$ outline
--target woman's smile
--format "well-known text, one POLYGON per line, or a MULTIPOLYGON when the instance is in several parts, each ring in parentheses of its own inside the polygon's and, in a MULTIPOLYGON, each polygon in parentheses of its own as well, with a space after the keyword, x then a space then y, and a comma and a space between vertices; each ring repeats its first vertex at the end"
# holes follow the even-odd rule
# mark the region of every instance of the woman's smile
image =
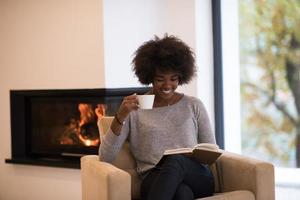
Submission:
POLYGON ((160 106, 165 106, 170 105, 175 102, 174 101, 174 95, 179 83, 179 77, 178 73, 170 71, 168 72, 164 72, 156 71, 156 73, 153 82, 153 92, 156 96, 155 101, 155 105, 160 106))
POLYGON ((172 90, 162 90, 163 93, 168 94, 172 92, 172 90))

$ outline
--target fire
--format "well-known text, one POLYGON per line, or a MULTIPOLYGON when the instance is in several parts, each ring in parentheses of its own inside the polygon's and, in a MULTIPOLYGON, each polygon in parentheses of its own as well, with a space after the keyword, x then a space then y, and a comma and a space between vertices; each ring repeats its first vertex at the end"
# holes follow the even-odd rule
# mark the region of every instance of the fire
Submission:
POLYGON ((85 145, 87 146, 91 146, 92 145, 92 141, 90 140, 85 140, 85 145))
POLYGON ((92 105, 93 104, 79 103, 78 105, 78 109, 80 113, 80 118, 79 120, 71 119, 70 123, 66 128, 62 137, 60 141, 61 144, 82 144, 86 146, 98 146, 100 143, 99 134, 97 124, 97 120, 105 116, 106 109, 106 105, 104 104, 98 104, 95 110, 92 105))
POLYGON ((85 146, 95 146, 99 144, 99 139, 93 140, 92 140, 87 139, 83 141, 85 146))

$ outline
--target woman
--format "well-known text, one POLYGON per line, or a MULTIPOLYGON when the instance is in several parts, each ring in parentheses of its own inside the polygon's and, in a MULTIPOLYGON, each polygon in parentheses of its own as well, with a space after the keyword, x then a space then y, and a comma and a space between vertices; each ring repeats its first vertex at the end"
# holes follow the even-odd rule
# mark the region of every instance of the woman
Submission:
POLYGON ((100 161, 112 162, 126 139, 130 142, 130 148, 137 163, 137 172, 142 177, 141 192, 141 196, 142 200, 189 200, 212 195, 214 188, 213 176, 208 167, 182 155, 175 155, 167 157, 161 165, 156 166, 166 149, 185 147, 193 147, 198 143, 215 143, 215 139, 212 133, 208 117, 205 109, 202 103, 199 99, 176 92, 178 86, 189 82, 195 74, 196 70, 195 64, 194 53, 186 44, 176 37, 167 35, 160 39, 157 37, 145 43, 136 50, 133 62, 133 70, 141 83, 147 85, 152 84, 152 89, 147 93, 155 95, 153 109, 149 110, 139 109, 137 97, 135 94, 128 96, 124 98, 107 134, 103 138, 99 151, 100 161))

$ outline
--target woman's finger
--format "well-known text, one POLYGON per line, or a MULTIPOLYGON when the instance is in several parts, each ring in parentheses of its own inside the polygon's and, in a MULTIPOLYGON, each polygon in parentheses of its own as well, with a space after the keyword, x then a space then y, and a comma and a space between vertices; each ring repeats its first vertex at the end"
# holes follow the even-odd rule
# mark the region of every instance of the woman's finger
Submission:
POLYGON ((124 99, 129 100, 137 99, 137 96, 135 92, 134 94, 133 94, 129 96, 124 97, 124 99))

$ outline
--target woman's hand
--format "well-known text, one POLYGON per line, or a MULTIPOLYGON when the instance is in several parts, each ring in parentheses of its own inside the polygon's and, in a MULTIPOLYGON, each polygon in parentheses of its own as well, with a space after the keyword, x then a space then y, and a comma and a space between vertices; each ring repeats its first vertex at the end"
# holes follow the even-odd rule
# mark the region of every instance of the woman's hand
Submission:
POLYGON ((117 112, 113 121, 111 125, 111 129, 114 134, 116 135, 120 135, 121 130, 123 123, 125 119, 131 111, 139 109, 138 108, 138 103, 137 96, 138 95, 134 94, 129 96, 124 97, 124 98, 119 108, 118 112, 117 112))
POLYGON ((134 94, 129 96, 124 97, 124 98, 121 104, 117 113, 117 115, 120 121, 124 121, 125 119, 131 111, 136 110, 137 110, 139 106, 138 105, 138 101, 137 96, 138 95, 134 94))

